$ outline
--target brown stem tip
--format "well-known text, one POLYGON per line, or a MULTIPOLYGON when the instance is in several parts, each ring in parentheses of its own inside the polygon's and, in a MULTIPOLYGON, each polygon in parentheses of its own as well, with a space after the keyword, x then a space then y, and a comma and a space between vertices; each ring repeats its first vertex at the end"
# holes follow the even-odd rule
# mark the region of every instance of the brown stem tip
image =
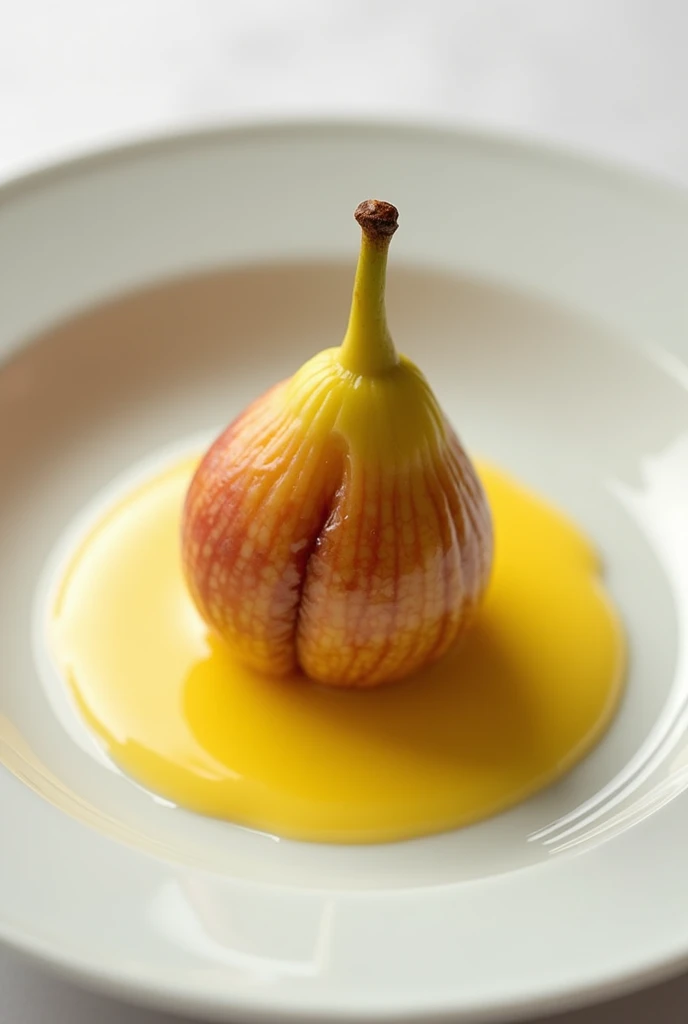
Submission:
POLYGON ((398 226, 398 210, 392 205, 383 201, 372 199, 361 202, 354 212, 354 217, 367 237, 374 241, 380 242, 388 240, 394 233, 398 226))

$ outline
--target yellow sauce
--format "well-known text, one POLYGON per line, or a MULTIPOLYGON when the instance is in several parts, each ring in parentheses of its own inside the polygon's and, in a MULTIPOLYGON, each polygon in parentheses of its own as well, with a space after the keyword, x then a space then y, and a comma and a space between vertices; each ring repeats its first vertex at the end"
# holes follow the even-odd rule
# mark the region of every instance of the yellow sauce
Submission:
POLYGON ((588 542, 567 519, 501 473, 484 466, 480 471, 492 507, 497 541, 493 579, 478 621, 462 642, 439 663, 402 682, 368 692, 328 690, 297 677, 281 681, 261 677, 240 666, 201 621, 187 593, 181 570, 179 536, 181 505, 195 464, 187 459, 138 488, 104 516, 75 553, 59 591, 50 628, 53 653, 84 718, 121 769, 146 788, 186 808, 288 837, 333 842, 379 842, 423 835, 464 825, 506 808, 558 778, 588 751, 610 721, 621 692, 625 652, 618 616, 599 582, 599 560, 588 542))

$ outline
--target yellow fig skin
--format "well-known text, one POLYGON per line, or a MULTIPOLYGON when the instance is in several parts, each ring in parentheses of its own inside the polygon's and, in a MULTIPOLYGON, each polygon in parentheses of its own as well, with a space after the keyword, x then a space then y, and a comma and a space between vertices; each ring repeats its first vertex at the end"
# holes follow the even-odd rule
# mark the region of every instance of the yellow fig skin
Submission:
POLYGON ((383 302, 387 248, 396 224, 396 209, 374 200, 361 205, 355 214, 364 231, 349 326, 342 346, 320 352, 291 377, 258 399, 216 440, 199 465, 188 492, 183 515, 183 561, 188 585, 200 613, 246 664, 262 672, 285 676, 299 669, 315 681, 335 686, 374 686, 407 675, 441 656, 468 624, 487 587, 492 559, 492 526, 487 500, 473 467, 420 371, 407 359, 396 354, 387 326, 383 302))

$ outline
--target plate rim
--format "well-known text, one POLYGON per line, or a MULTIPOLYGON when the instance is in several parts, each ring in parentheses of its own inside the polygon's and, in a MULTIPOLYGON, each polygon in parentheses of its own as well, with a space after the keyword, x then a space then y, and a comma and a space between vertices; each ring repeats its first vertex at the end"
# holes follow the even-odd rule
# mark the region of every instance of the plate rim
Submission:
POLYGON ((414 135, 421 140, 456 142, 459 138, 468 144, 506 153, 517 153, 527 158, 536 156, 565 167, 575 164, 579 171, 605 177, 611 182, 624 183, 658 193, 670 194, 672 200, 688 204, 688 184, 673 176, 581 146, 572 145, 537 133, 489 127, 437 118, 404 116, 376 117, 323 116, 313 117, 296 115, 282 118, 260 118, 244 121, 220 119, 182 127, 171 127, 130 136, 101 145, 96 143, 55 158, 40 159, 0 180, 0 205, 28 192, 59 180, 141 156, 215 142, 220 144, 229 138, 257 140, 262 136, 316 135, 333 130, 340 134, 368 135, 397 133, 406 137, 414 135))
POLYGON ((610 981, 595 982, 572 990, 564 986, 550 991, 535 1000, 529 996, 505 1002, 465 1004, 458 1009, 453 1003, 428 1009, 413 1006, 408 1009, 371 1007, 357 1009, 335 1010, 328 1004, 309 1003, 296 1006, 248 999, 233 993, 230 1001, 216 998, 198 990, 191 996, 183 983, 177 985, 175 979, 156 975, 152 982, 150 972, 118 969, 105 971, 94 961, 91 965, 80 957, 69 955, 55 946, 15 932, 10 937, 0 921, 0 943, 26 961, 59 978, 71 982, 87 991, 159 1012, 170 1012, 176 1016, 189 1015, 208 1021, 227 1021, 227 1013, 239 1013, 241 1021, 263 1024, 320 1024, 352 1024, 369 1020, 379 1024, 491 1024, 536 1020, 545 1015, 572 1012, 607 1003, 680 977, 688 962, 688 949, 673 960, 661 957, 644 968, 630 967, 610 981))

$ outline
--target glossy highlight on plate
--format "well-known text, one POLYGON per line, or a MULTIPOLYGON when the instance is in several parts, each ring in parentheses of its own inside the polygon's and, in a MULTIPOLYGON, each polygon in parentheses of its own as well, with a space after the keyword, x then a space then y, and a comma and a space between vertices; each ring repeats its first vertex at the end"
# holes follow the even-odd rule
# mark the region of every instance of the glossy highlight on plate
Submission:
POLYGON ((463 826, 511 806, 562 775, 590 749, 609 723, 622 691, 625 645, 618 617, 600 582, 598 558, 588 542, 565 517, 495 468, 480 466, 480 475, 490 501, 498 539, 492 582, 473 629, 438 662, 401 682, 364 692, 322 687, 297 674, 274 679, 246 668, 209 630, 194 607, 184 581, 178 541, 184 495, 198 461, 186 459, 160 472, 107 510, 74 553, 56 597, 49 635, 53 654, 85 720, 121 769, 143 786, 185 808, 291 838, 340 843, 372 843, 410 838, 463 826))

